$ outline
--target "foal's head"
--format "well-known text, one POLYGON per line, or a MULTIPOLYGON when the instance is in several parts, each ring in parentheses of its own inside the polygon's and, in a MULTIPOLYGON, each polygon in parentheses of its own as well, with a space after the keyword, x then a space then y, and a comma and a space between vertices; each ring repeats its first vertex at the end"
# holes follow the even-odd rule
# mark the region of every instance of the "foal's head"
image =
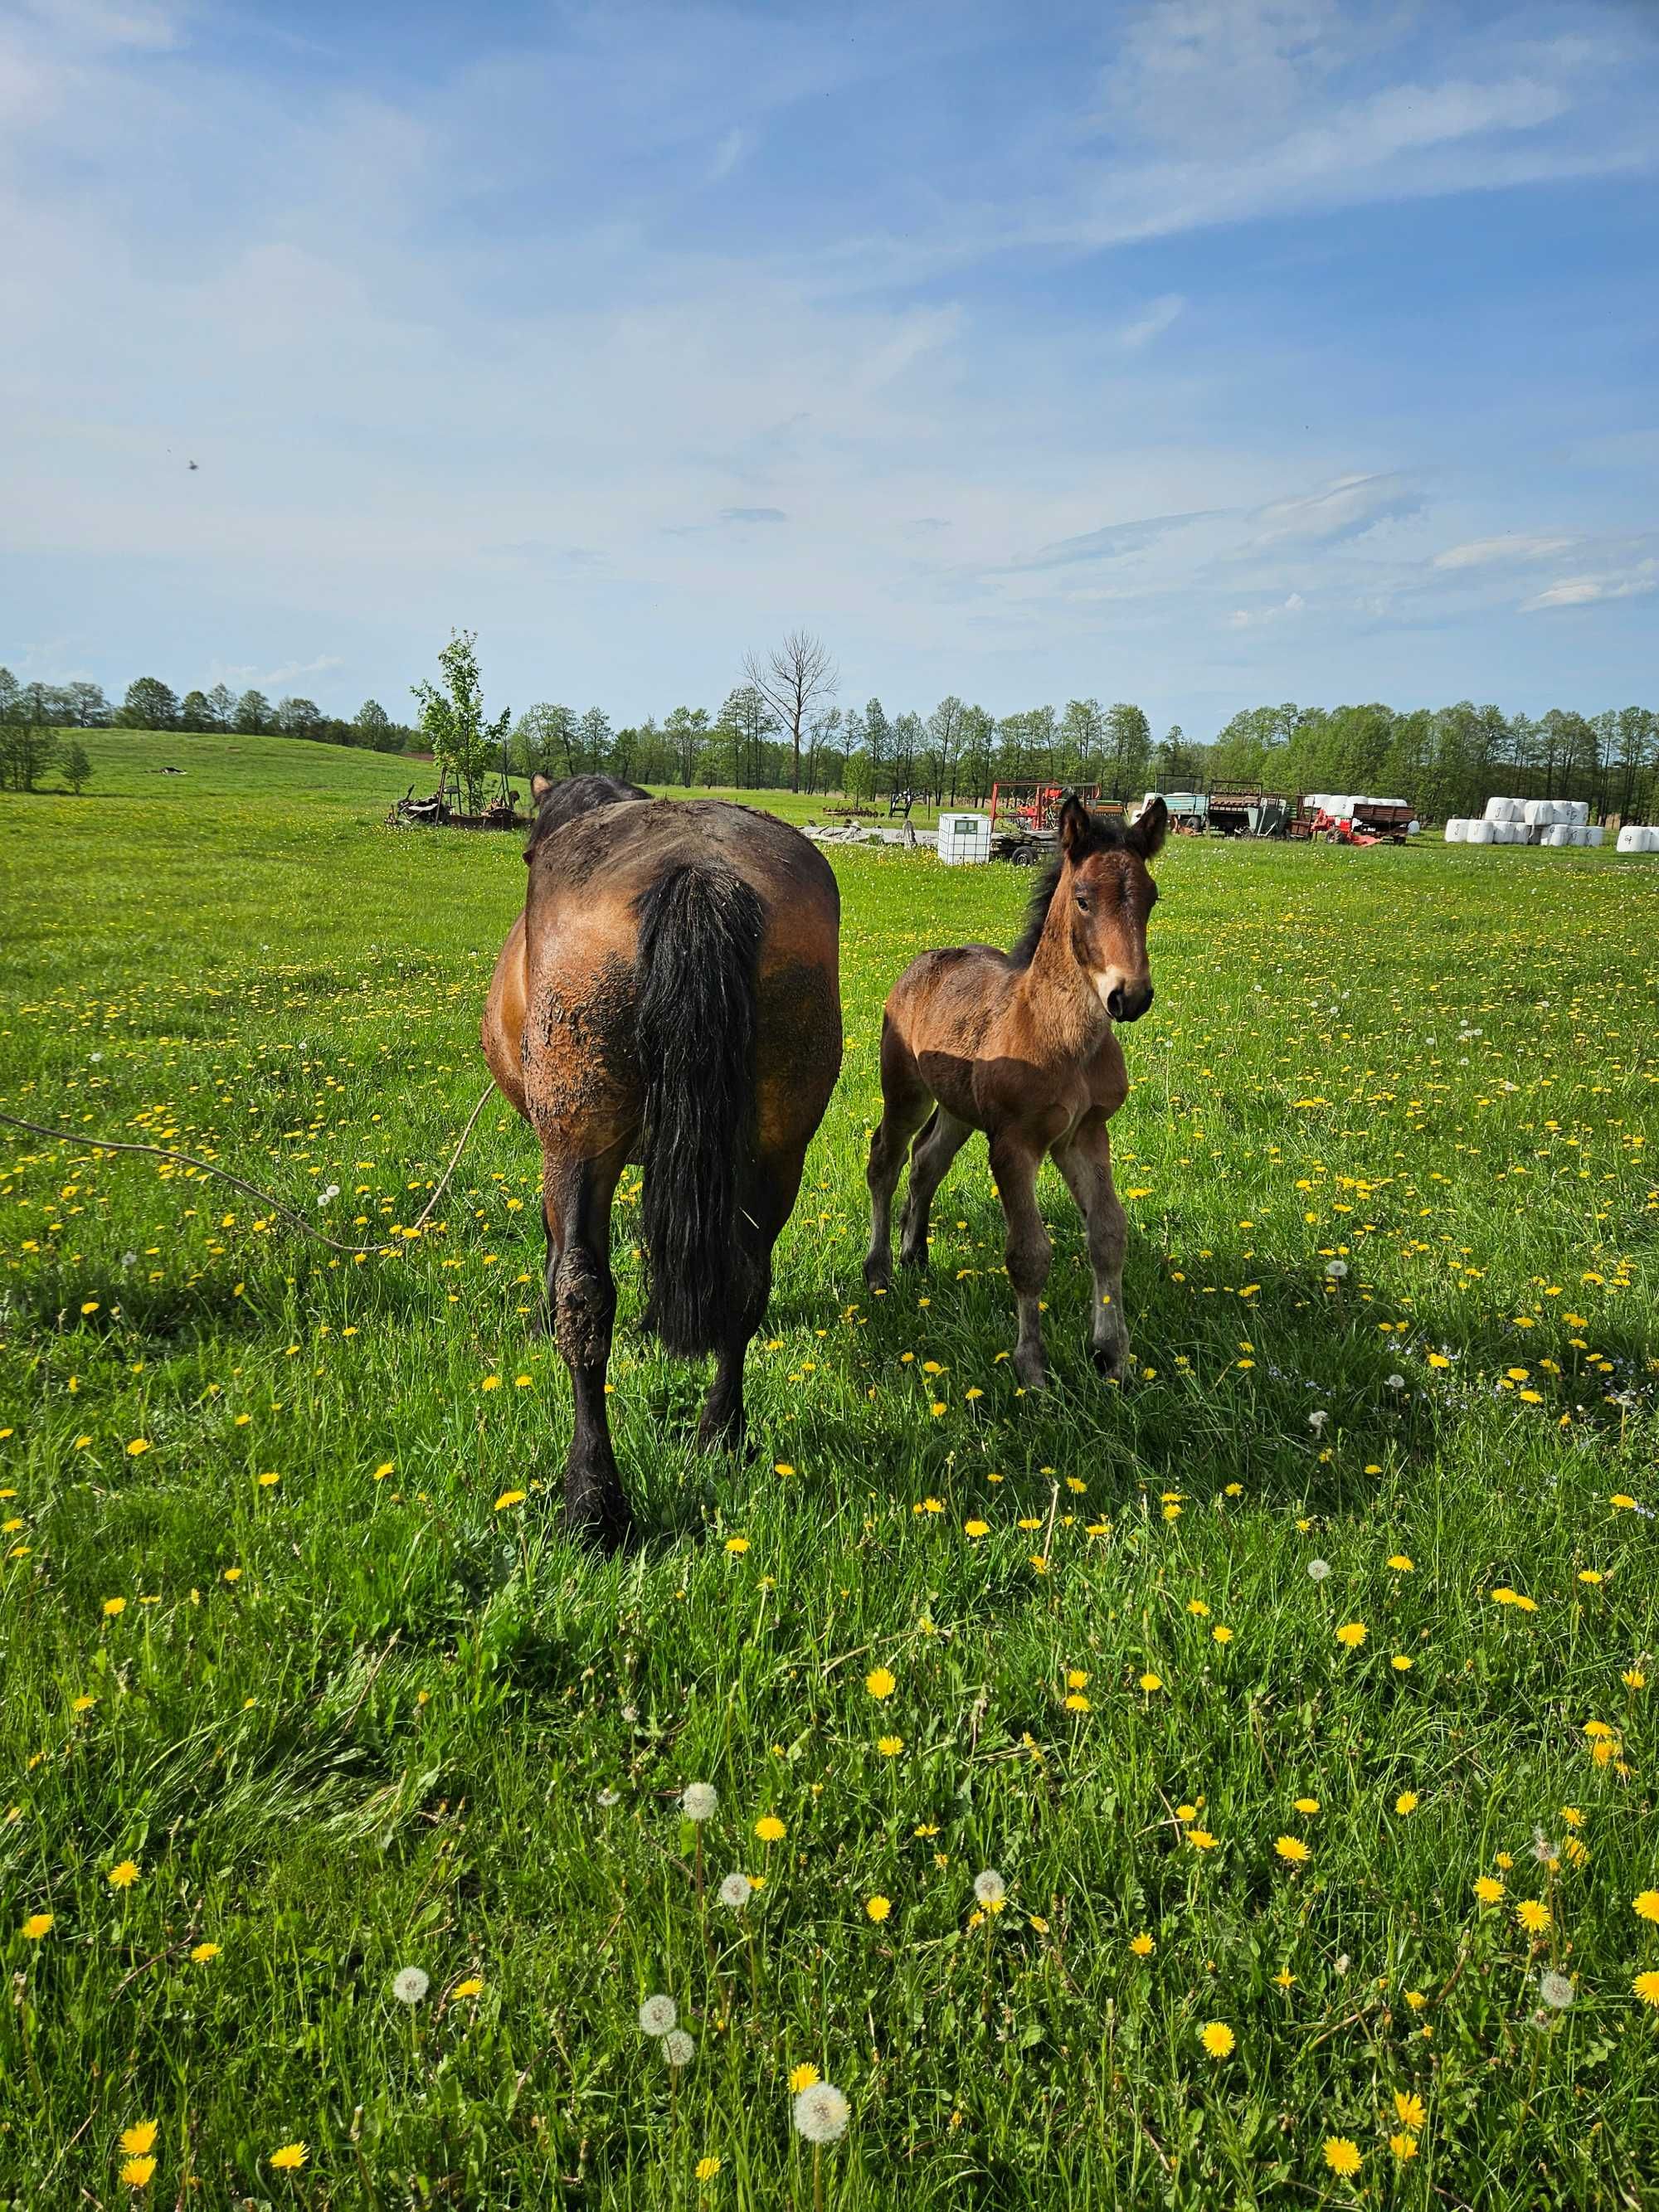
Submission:
POLYGON ((1072 796, 1066 800, 1060 818, 1060 864, 1051 903, 1066 920, 1073 956, 1113 1021, 1133 1022, 1149 1009, 1154 997, 1146 945, 1147 925, 1158 893, 1147 866, 1163 846, 1168 831, 1168 812, 1162 798, 1156 798, 1133 824, 1126 828, 1121 818, 1093 815, 1081 801, 1072 796))

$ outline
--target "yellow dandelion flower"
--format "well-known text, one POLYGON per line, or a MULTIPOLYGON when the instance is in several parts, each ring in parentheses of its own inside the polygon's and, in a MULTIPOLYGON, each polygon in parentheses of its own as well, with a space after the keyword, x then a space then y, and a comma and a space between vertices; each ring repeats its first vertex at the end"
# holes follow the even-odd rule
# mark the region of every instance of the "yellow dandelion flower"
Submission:
POLYGON ((1659 1971, 1648 1970, 1636 1975, 1632 1985, 1633 1994, 1643 2002, 1659 2009, 1659 1971))
POLYGON ((901 1735, 882 1735, 878 1741, 878 1751, 884 1757, 891 1758, 899 1756, 903 1752, 905 1741, 901 1735))
POLYGON ((1194 1847, 1202 1851, 1216 1848, 1217 1839, 1211 1832, 1196 1826, 1190 1826, 1185 1830, 1185 1840, 1194 1847))
POLYGON ((1659 1923, 1659 1889, 1649 1888, 1639 1893, 1632 1901, 1632 1908, 1638 1916, 1649 1922, 1659 1923))
POLYGON ((1356 1650, 1364 1644, 1368 1632, 1364 1622, 1354 1621, 1345 1625, 1335 1632, 1337 1640, 1347 1649, 1356 1650))
POLYGON ((817 2083, 821 2077, 818 2069, 810 2063, 801 2063, 791 2070, 788 2079, 788 2087, 792 2094, 797 2094, 817 2083))
POLYGON ((1389 2148, 1397 2161, 1404 2163, 1417 2156, 1418 2148, 1416 2138, 1406 2131, 1399 2131, 1390 2135, 1388 2139, 1389 2148))
POLYGON ((1396 1814, 1403 1817, 1407 1816, 1416 1810, 1420 1801, 1417 1792, 1407 1790, 1401 1793, 1396 1798, 1394 1809, 1396 1814))
POLYGON ((192 1948, 189 1954, 194 1963, 206 1963, 221 1954, 222 1948, 219 1943, 209 1941, 199 1943, 192 1948))
POLYGON ((1397 2118, 1402 2126, 1420 2133, 1425 2124, 1425 2112, 1421 2099, 1414 2093, 1395 2091, 1393 2100, 1397 2118))
POLYGON ((787 1833, 786 1823, 775 1815, 768 1814, 758 1819, 755 1825, 755 1833, 760 1840, 769 1844, 783 1840, 787 1833))
POLYGON ((119 2179, 126 2185, 135 2190, 147 2187, 156 2170, 157 2160, 154 2155, 144 2154, 128 2157, 119 2168, 119 2179))
POLYGON ((122 2131, 118 2140, 120 2147, 125 2153, 137 2155, 147 2153, 153 2148, 158 2132, 158 2124, 153 2121, 143 2121, 134 2124, 122 2131))
POLYGON ((722 2159, 717 2154, 709 2154, 699 2159, 694 2170, 696 2178, 701 2184, 714 2179, 722 2168, 722 2159))
POLYGON ((481 1977, 472 1976, 463 1980, 456 1985, 452 1994, 456 2000, 476 1998, 483 1993, 485 1984, 481 1977))
POLYGON ((1321 1801, 1315 1796, 1303 1796, 1294 1800, 1294 1809, 1307 1817, 1316 1814, 1321 1810, 1321 1801))
POLYGON ((48 1933, 54 1923, 54 1917, 52 1913, 41 1912, 27 1916, 21 1923, 21 1932, 24 1938, 32 1942, 39 1942, 48 1933))
POLYGON ((891 1900, 885 1896, 877 1893, 866 1899, 865 1911, 869 1919, 873 1923, 879 1923, 886 1921, 891 1912, 891 1900))
POLYGON ((890 1670, 884 1667, 878 1667, 866 1674, 865 1686, 868 1693, 874 1698, 884 1699, 890 1696, 896 1686, 896 1678, 890 1670))
POLYGON ((308 2158, 308 2147, 302 2142, 294 2142, 280 2147, 270 2155, 269 2163, 276 2171, 297 2171, 304 2166, 308 2158))
POLYGON ((520 1489, 509 1489, 501 1492, 496 1499, 494 1510, 499 1513, 526 1501, 526 1492, 520 1489))
POLYGON ((1358 2173, 1363 2163, 1362 2155, 1357 2145, 1352 2139, 1341 2136, 1326 2138, 1323 2147, 1324 2161, 1331 2171, 1340 2178, 1349 2179, 1358 2173))
POLYGON ((1128 1948, 1133 1956, 1139 1958, 1145 1958, 1152 1954, 1155 1948, 1155 1940, 1148 1932, 1141 1931, 1130 1939, 1128 1948))
POLYGON ((102 1613, 106 1618, 117 1618, 126 1610, 127 1600, 123 1596, 117 1595, 105 1599, 102 1602, 102 1613))
POLYGON ((109 1870, 106 1879, 112 1887, 124 1890, 131 1887, 140 1879, 141 1869, 137 1863, 131 1859, 125 1859, 109 1870))
POLYGON ((1387 1563, 1389 1569, 1397 1572, 1408 1572, 1414 1571, 1414 1564, 1408 1555, 1397 1553, 1389 1557, 1387 1563))
POLYGON ((750 1540, 741 1534, 735 1534, 726 1539, 724 1548, 727 1553, 735 1556, 741 1556, 750 1549, 750 1540))
POLYGON ((1163 1679, 1154 1672, 1148 1670, 1139 1677, 1139 1686, 1142 1692, 1149 1695, 1163 1688, 1163 1679))
POLYGON ((1234 2031, 1226 2023, 1218 2021, 1211 2021, 1200 2032, 1200 2040, 1204 2050, 1212 2059, 1220 2060, 1230 2055, 1237 2045, 1234 2031))
POLYGON ((1405 2002, 1414 2011, 1421 2010, 1426 2007, 1428 2000, 1425 1995, 1420 1990, 1411 1990, 1405 1992, 1405 2002))
POLYGON ((1289 1863, 1299 1865, 1307 1862, 1311 1855, 1310 1847, 1302 1839, 1288 1835, 1281 1835, 1275 1840, 1274 1850, 1279 1857, 1289 1863))
POLYGON ((149 1441, 142 1437, 132 1440, 126 1445, 126 1451, 128 1455, 136 1457, 141 1455, 151 1448, 149 1441))
POLYGON ((1531 1935, 1540 1935, 1551 1926, 1552 1916, 1549 1907, 1541 1901, 1535 1899, 1523 1899, 1516 1905, 1516 1917, 1522 1929, 1531 1935))
POLYGON ((989 1523, 975 1516, 963 1522, 964 1532, 970 1539, 978 1540, 989 1533, 989 1523))
POLYGON ((1501 1901, 1504 1894, 1504 1886, 1501 1881, 1491 1876, 1483 1875, 1476 1880, 1473 1887, 1475 1897, 1481 1905, 1490 1906, 1501 1901))

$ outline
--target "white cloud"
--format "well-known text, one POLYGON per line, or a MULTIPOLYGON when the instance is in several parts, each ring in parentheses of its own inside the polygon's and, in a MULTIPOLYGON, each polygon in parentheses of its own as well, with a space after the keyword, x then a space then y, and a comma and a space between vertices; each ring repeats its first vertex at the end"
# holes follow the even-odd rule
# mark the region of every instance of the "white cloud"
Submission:
POLYGON ((1568 536, 1545 537, 1511 534, 1472 541, 1447 549, 1433 556, 1432 566, 1440 570, 1455 570, 1491 565, 1494 563, 1541 559, 1571 548, 1577 541, 1568 536))
POLYGON ((1563 579, 1522 603, 1521 611, 1533 612, 1620 600, 1659 590, 1659 560, 1649 559, 1627 572, 1601 575, 1584 575, 1563 579))
POLYGON ((1300 614, 1305 611, 1306 602, 1299 593, 1291 592, 1283 602, 1255 611, 1236 610, 1228 617, 1228 626, 1235 629, 1256 628, 1300 614))
POLYGON ((1275 501, 1260 509, 1254 519, 1258 527, 1255 543, 1263 546, 1289 542, 1326 544, 1358 537, 1389 521, 1412 517, 1421 511, 1422 499, 1401 473, 1351 474, 1339 478, 1311 495, 1275 501))
POLYGON ((1167 294, 1153 301, 1141 314, 1117 332, 1117 343, 1125 349, 1135 350, 1147 344, 1169 329, 1183 312, 1187 302, 1180 294, 1167 294))
POLYGON ((749 135, 740 127, 734 127, 725 134, 717 146, 708 172, 709 182, 718 181, 731 173, 741 161, 750 144, 749 135))
POLYGON ((306 663, 291 661, 255 676, 251 679, 258 688, 283 688, 326 674, 343 665, 341 656, 326 653, 306 663))

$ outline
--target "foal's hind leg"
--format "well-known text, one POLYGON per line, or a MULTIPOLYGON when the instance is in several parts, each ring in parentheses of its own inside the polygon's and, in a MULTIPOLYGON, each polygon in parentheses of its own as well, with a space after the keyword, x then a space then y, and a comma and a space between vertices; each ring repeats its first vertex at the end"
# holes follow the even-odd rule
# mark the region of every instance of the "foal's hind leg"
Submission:
POLYGON ((933 1101, 921 1079, 911 1054, 897 1036, 888 1016, 884 1016, 881 1050, 881 1075, 884 1099, 884 1115, 872 1138, 866 1176, 872 1203, 872 1237, 864 1267, 865 1283, 872 1290, 887 1288, 891 1284, 890 1204, 912 1139, 933 1111, 933 1101))
POLYGON ((609 1430, 605 1388, 617 1300, 609 1261, 609 1223, 612 1193, 623 1164, 620 1151, 593 1161, 567 1159, 544 1147, 544 1204, 550 1244, 546 1286, 556 1338, 572 1378, 574 1425, 565 1472, 565 1522, 571 1533, 592 1534, 608 1549, 623 1543, 631 1530, 631 1517, 620 1480, 609 1430))
POLYGON ((1085 1219, 1093 1290, 1091 1350, 1095 1366, 1106 1376, 1121 1378, 1127 1364, 1129 1340, 1123 1304, 1122 1271, 1127 1245, 1127 1219, 1112 1181, 1109 1136, 1103 1118, 1083 1125, 1066 1146, 1055 1149, 1054 1158, 1085 1219))
POLYGON ((970 1124, 957 1120, 941 1106, 913 1148, 906 1201, 901 1218, 900 1265, 921 1269, 927 1265, 929 1220, 932 1201, 951 1163, 972 1132, 970 1124))
POLYGON ((715 1375, 700 1420, 697 1439, 699 1449, 741 1449, 744 1436, 744 1375, 747 1348, 764 1317, 771 1287, 771 1256, 776 1238, 793 1210, 804 1165, 805 1146, 763 1154, 752 1188, 745 1198, 739 1232, 750 1261, 741 1297, 726 1319, 717 1350, 715 1375))

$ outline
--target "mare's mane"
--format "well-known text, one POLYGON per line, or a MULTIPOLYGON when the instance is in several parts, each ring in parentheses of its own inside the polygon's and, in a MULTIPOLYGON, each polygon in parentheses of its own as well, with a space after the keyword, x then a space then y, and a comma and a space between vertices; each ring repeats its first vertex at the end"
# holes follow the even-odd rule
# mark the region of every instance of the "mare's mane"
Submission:
POLYGON ((625 800, 649 800, 651 793, 629 782, 605 775, 592 774, 568 778, 556 783, 543 796, 526 847, 525 856, 527 864, 542 842, 571 820, 594 809, 625 800))
MULTIPOLYGON (((1029 968, 1044 929, 1048 910, 1066 864, 1066 856, 1061 852, 1039 878, 1031 896, 1023 931, 1007 956, 1011 969, 1020 969, 1029 968)), ((1079 863, 1093 853, 1124 848, 1127 840, 1122 817, 1091 815, 1089 833, 1073 857, 1079 863)))

